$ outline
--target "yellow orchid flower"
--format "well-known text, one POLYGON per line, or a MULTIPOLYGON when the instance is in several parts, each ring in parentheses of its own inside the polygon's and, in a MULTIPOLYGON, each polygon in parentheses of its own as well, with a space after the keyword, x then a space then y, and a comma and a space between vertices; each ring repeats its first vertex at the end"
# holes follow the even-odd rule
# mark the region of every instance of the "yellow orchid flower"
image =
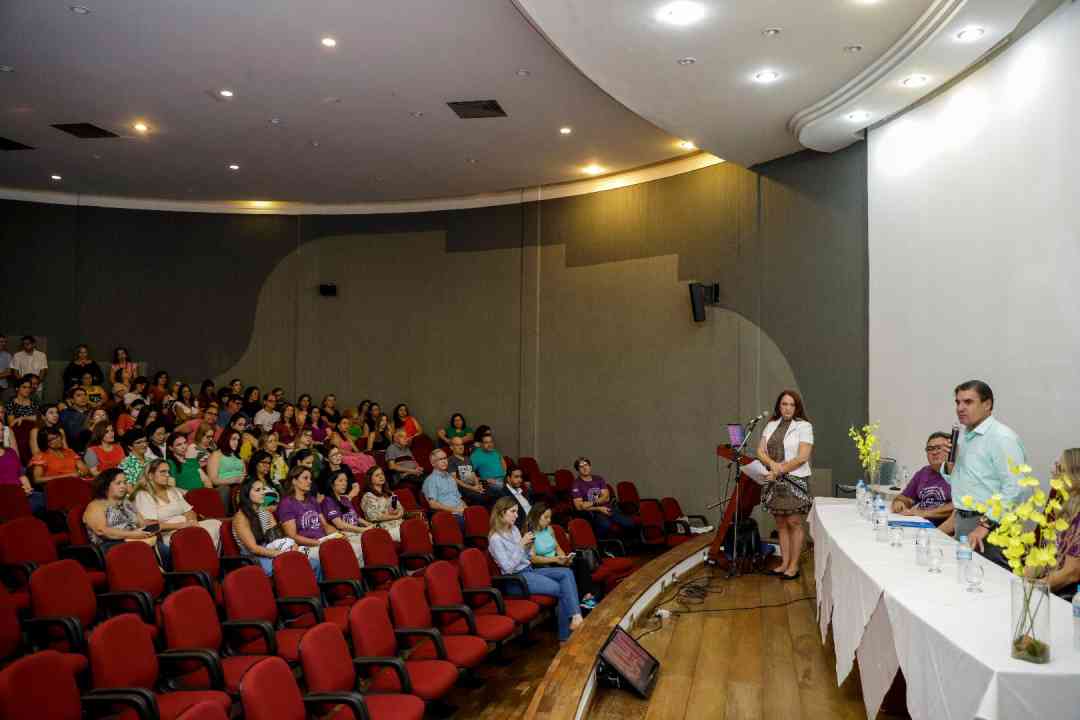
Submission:
POLYGON ((1020 536, 1021 542, 1027 545, 1034 545, 1036 542, 1036 537, 1034 531, 1027 531, 1020 536))
POLYGON ((1069 526, 1069 523, 1063 519, 1060 518, 1055 521, 1053 525, 1053 529, 1059 532, 1063 532, 1067 530, 1069 526))
POLYGON ((963 506, 969 508, 973 507, 974 502, 974 498, 970 495, 963 495, 960 500, 963 506))
POLYGON ((1021 478, 1018 482, 1019 487, 1039 487, 1040 483, 1037 479, 1033 477, 1028 476, 1021 478))
POLYGON ((979 502, 975 506, 976 511, 981 514, 985 514, 987 510, 987 506, 983 503, 979 502))

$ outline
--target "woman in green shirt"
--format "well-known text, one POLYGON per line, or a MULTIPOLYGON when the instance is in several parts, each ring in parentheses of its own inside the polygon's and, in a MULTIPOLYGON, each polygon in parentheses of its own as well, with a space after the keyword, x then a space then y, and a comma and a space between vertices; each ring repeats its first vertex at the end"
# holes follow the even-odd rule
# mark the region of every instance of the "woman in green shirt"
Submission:
POLYGON ((451 438, 458 437, 462 438, 466 445, 471 444, 474 439, 474 434, 472 429, 467 424, 467 422, 462 413, 455 413, 451 415, 448 427, 438 429, 437 434, 440 440, 448 446, 451 438))
POLYGON ((185 435, 175 432, 170 434, 167 440, 168 456, 167 460, 171 476, 176 481, 176 487, 184 491, 205 487, 214 487, 207 475, 202 471, 197 453, 188 453, 188 441, 185 435))

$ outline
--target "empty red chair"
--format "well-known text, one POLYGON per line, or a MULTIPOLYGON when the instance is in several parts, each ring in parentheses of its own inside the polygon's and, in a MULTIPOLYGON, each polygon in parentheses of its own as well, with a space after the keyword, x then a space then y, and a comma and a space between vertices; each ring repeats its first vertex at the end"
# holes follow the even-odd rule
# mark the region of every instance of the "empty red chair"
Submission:
POLYGON ((499 647, 516 632, 516 622, 504 613, 495 612, 478 615, 465 602, 465 598, 462 592, 457 568, 446 561, 439 560, 429 566, 425 572, 427 596, 438 623, 439 628, 446 636, 469 635, 477 636, 499 647))
POLYGON ((573 552, 573 545, 565 529, 561 525, 553 524, 551 526, 553 534, 560 548, 567 554, 573 552))
POLYGON ((150 720, 156 710, 151 699, 138 691, 120 691, 94 694, 81 697, 74 672, 63 654, 47 650, 17 660, 0 673, 0 718, 19 720, 26 718, 37 718, 43 720, 82 720, 84 708, 93 716, 112 713, 119 706, 127 706, 136 712, 138 717, 150 720))
POLYGON ((337 704, 344 706, 341 711, 333 714, 328 720, 347 720, 351 718, 358 720, 370 717, 363 696, 356 692, 338 693, 312 693, 301 695, 296 680, 287 664, 278 657, 270 657, 254 665, 245 676, 241 685, 241 698, 245 720, 307 720, 309 707, 313 717, 323 716, 325 706, 337 704))
POLYGON ((404 486, 399 486, 393 490, 404 511, 406 518, 425 515, 426 510, 413 492, 411 488, 404 486))
POLYGON ((350 610, 349 622, 354 651, 354 662, 367 670, 372 692, 411 693, 427 701, 434 701, 443 697, 452 689, 458 678, 458 669, 452 662, 438 659, 419 660, 410 658, 404 661, 398 657, 400 647, 385 604, 377 598, 364 598, 350 610))
POLYGON ((77 476, 63 476, 54 478, 45 483, 45 498, 47 511, 57 511, 65 514, 70 509, 80 505, 84 506, 90 503, 92 499, 90 483, 77 476))
MULTIPOLYGON (((19 609, 16 604, 15 599, 0 582, 0 667, 16 657, 22 652, 22 630, 18 615, 19 609)), ((62 653, 62 659, 73 674, 78 675, 85 671, 87 667, 87 661, 85 656, 77 653, 62 653)), ((0 717, 7 717, 1 714, 0 717)))
POLYGON ((505 468, 507 475, 513 469, 517 467, 517 465, 513 458, 507 455, 504 455, 503 458, 505 464, 505 468))
MULTIPOLYGON (((599 551, 599 545, 591 526, 588 522, 580 518, 574 518, 569 525, 569 533, 574 549, 591 548, 600 554, 601 560, 600 566, 593 572, 591 577, 594 582, 604 587, 606 592, 610 592, 620 581, 631 574, 634 569, 634 561, 625 557, 608 557, 599 551)), ((605 546, 622 548, 621 541, 609 539, 602 541, 605 546)))
POLYGON ((554 477, 557 496, 562 500, 569 502, 571 499, 572 488, 575 480, 573 473, 569 470, 565 469, 560 469, 555 472, 554 477))
POLYGON ((634 515, 638 513, 638 509, 640 502, 640 497, 635 484, 629 481, 621 481, 617 483, 617 490, 618 506, 623 513, 630 515, 634 515))
POLYGON ((236 650, 249 655, 277 655, 292 663, 298 662, 298 645, 307 628, 285 628, 280 621, 278 602, 274 597, 270 582, 261 568, 256 566, 248 566, 227 574, 223 581, 226 615, 229 620, 264 621, 274 633, 270 636, 264 630, 242 629, 238 632, 239 638, 236 650))
POLYGON ((28 466, 34 453, 31 449, 29 438, 31 432, 36 424, 29 422, 15 424, 12 428, 16 443, 16 447, 23 466, 28 466))
POLYGON ((680 524, 685 526, 685 532, 689 534, 689 520, 696 520, 700 522, 702 526, 708 525, 708 519, 703 515, 686 515, 683 511, 679 502, 676 498, 668 496, 661 499, 661 507, 665 521, 671 525, 680 524))
POLYGON ((422 518, 411 518, 404 521, 400 527, 401 547, 399 558, 403 569, 407 571, 413 571, 422 569, 434 561, 434 550, 427 523, 422 518))
POLYGON ((484 506, 478 505, 474 506, 467 506, 464 512, 464 524, 465 528, 464 537, 467 546, 486 551, 488 546, 488 534, 490 530, 490 519, 488 511, 484 506))
POLYGON ((144 615, 144 620, 149 623, 160 626, 160 604, 165 595, 181 580, 200 579, 200 573, 180 572, 162 572, 154 549, 145 543, 139 542, 127 542, 116 546, 106 555, 106 569, 110 592, 119 593, 142 594, 146 600, 126 603, 127 611, 145 613, 145 609, 148 605, 154 611, 149 615, 144 615))
POLYGON ((430 459, 430 455, 434 448, 434 444, 431 438, 425 434, 420 434, 413 437, 411 441, 410 446, 413 456, 421 467, 426 475, 431 473, 433 468, 430 459))
MULTIPOLYGON (((319 559, 325 580, 321 585, 328 605, 350 607, 365 594, 362 570, 350 543, 341 537, 321 543, 319 547, 319 559)), ((383 590, 372 592, 386 599, 388 592, 383 590)), ((369 530, 363 537, 363 543, 367 542, 369 530)))
MULTIPOLYGON (((309 690, 316 693, 355 692, 357 688, 356 669, 341 630, 333 624, 323 623, 312 628, 301 641, 300 655, 305 681, 309 690)), ((424 714, 424 702, 412 694, 370 694, 363 697, 369 717, 373 720, 394 718, 394 720, 421 720, 424 714)))
POLYGON ((21 517, 28 517, 32 515, 29 499, 20 484, 14 485, 0 485, 0 524, 21 517))
POLYGON ((63 550, 63 554, 80 562, 88 571, 101 573, 102 588, 105 582, 105 565, 104 554, 100 546, 93 544, 90 540, 83 518, 85 507, 81 505, 69 510, 67 514, 67 524, 69 543, 63 550))
MULTIPOLYGON (((18 518, 0 526, 0 566, 14 582, 14 590, 25 588, 31 574, 40 568, 59 560, 58 552, 48 528, 45 523, 37 518, 31 516, 18 518)), ((90 581, 96 589, 104 590, 107 584, 105 572, 88 570, 90 581)))
POLYGON ((520 626, 531 627, 540 617, 542 608, 539 604, 528 599, 506 597, 494 587, 486 558, 482 552, 473 548, 464 551, 459 558, 458 563, 463 593, 478 618, 488 615, 507 616, 520 626))
POLYGON ((542 472, 538 463, 534 457, 523 456, 518 459, 517 466, 522 470, 525 477, 531 480, 537 476, 543 476, 546 480, 546 474, 542 472))
POLYGON ((174 720, 190 707, 201 702, 210 702, 218 705, 227 713, 231 707, 229 695, 220 690, 223 680, 222 669, 216 653, 205 650, 172 650, 159 654, 155 653, 152 636, 147 627, 135 615, 123 614, 101 623, 90 636, 89 653, 93 689, 101 690, 141 688, 153 692, 161 720, 174 720), (183 690, 159 693, 160 676, 160 662, 174 667, 189 660, 202 663, 211 679, 213 690, 183 690))
MULTIPOLYGON (((337 606, 325 607, 322 601, 320 585, 306 556, 299 551, 291 551, 276 556, 273 560, 273 572, 272 579, 279 605, 285 616, 285 622, 295 628, 309 627, 327 621, 337 625, 344 632, 347 627, 348 606, 337 606)), ((345 580, 331 581, 330 586, 347 587, 355 592, 359 592, 359 588, 355 581, 345 580)))
POLYGON ((488 651, 487 643, 481 638, 473 635, 461 635, 445 636, 435 627, 430 607, 426 598, 424 580, 416 577, 404 577, 394 583, 390 591, 390 606, 398 635, 414 639, 422 638, 410 655, 410 659, 436 659, 447 660, 460 668, 474 668, 483 661, 488 651))
POLYGON ((221 585, 221 562, 209 533, 203 527, 193 526, 178 530, 172 535, 170 545, 172 566, 178 585, 183 587, 198 585, 207 590, 217 605, 224 604, 221 585))
MULTIPOLYGON (((203 587, 187 587, 170 594, 165 600, 162 606, 165 646, 168 650, 206 649, 219 653, 223 678, 223 686, 226 691, 234 695, 238 694, 241 679, 246 671, 257 662, 269 656, 236 654, 232 646, 224 642, 223 630, 214 602, 208 592, 203 587)), ((193 664, 176 680, 186 688, 209 686, 211 681, 207 668, 193 664)), ((242 628, 256 627, 252 622, 228 621, 226 625, 233 633, 242 628)))
POLYGON ((447 511, 438 511, 432 516, 430 525, 434 555, 440 559, 454 561, 465 547, 462 530, 454 514, 447 511))
POLYGON ((257 561, 252 557, 243 555, 232 531, 232 518, 226 518, 221 521, 220 537, 221 557, 221 565, 226 573, 233 569, 250 565, 256 565, 257 561))
POLYGON ((211 518, 223 519, 228 516, 226 509, 216 489, 203 487, 190 490, 184 496, 188 503, 192 505, 200 519, 211 518))
POLYGON ((218 705, 214 703, 205 701, 196 704, 187 709, 180 715, 179 720, 228 720, 228 717, 223 709, 218 705))
POLYGON ((545 475, 538 474, 531 476, 526 476, 530 483, 531 494, 533 502, 542 501, 552 507, 557 501, 555 487, 545 475))
POLYGON ((364 562, 361 573, 367 585, 369 593, 387 595, 392 582, 401 576, 400 560, 397 553, 393 539, 387 531, 381 528, 374 528, 365 532, 362 538, 362 551, 364 562))
POLYGON ((641 523, 641 539, 644 544, 652 546, 673 547, 689 539, 689 535, 677 533, 668 533, 659 502, 646 498, 639 503, 639 515, 641 523))

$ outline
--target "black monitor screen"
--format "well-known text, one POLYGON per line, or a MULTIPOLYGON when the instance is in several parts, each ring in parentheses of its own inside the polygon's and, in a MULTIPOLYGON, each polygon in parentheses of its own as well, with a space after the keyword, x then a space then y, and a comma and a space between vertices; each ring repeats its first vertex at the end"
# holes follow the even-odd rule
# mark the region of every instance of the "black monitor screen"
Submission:
POLYGON ((730 444, 734 447, 742 446, 746 438, 745 430, 743 426, 738 424, 727 424, 727 428, 730 444))
POLYGON ((641 696, 647 697, 652 689, 660 663, 631 636, 619 627, 615 627, 600 653, 601 659, 618 672, 621 677, 641 696))

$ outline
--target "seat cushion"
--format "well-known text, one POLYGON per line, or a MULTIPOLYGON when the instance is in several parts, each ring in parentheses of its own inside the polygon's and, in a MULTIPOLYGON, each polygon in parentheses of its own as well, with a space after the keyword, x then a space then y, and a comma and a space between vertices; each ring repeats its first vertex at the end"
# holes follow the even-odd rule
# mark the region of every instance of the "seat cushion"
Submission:
POLYGON ((558 599, 553 596, 533 594, 529 596, 528 600, 533 603, 536 604, 542 608, 548 608, 555 607, 558 603, 558 599))
MULTIPOLYGON (((506 615, 513 619, 517 624, 527 624, 536 618, 539 614, 541 609, 539 605, 529 600, 505 598, 506 615)), ((491 607, 495 610, 493 602, 491 607)))
MULTIPOLYGON (((298 629, 285 629, 276 631, 276 636, 278 656, 293 664, 297 663, 299 659, 299 644, 307 628, 298 629)), ((237 648, 243 655, 265 655, 268 651, 266 644, 261 637, 241 645, 237 648)))
MULTIPOLYGON (((507 616, 495 614, 484 614, 475 616, 477 635, 489 642, 499 642, 510 636, 515 631, 515 623, 513 619, 507 616)), ((443 635, 469 635, 470 631, 467 622, 463 617, 442 627, 443 635)))
POLYGON ((70 538, 68 532, 51 532, 51 538, 54 544, 57 548, 70 544, 70 538))
POLYGON ((338 625, 343 632, 348 637, 349 630, 348 615, 352 605, 348 606, 334 606, 324 608, 324 615, 325 621, 338 625))
MULTIPOLYGON (((447 660, 458 667, 471 668, 480 664, 484 659, 487 653, 487 643, 479 637, 465 635, 461 636, 444 636, 443 640, 447 651, 447 660)), ((438 659, 437 652, 431 641, 426 640, 416 646, 409 658, 411 660, 427 660, 438 659)))
POLYGON ((10 594, 13 600, 17 610, 21 611, 28 610, 30 606, 30 594, 28 589, 19 589, 10 592, 10 594))
POLYGON ((88 668, 88 658, 84 655, 73 653, 61 653, 62 659, 65 665, 74 675, 79 676, 88 668))
MULTIPOLYGON (((425 700, 434 700, 442 697, 453 687, 458 677, 457 667, 453 663, 439 660, 410 660, 406 661, 406 667, 412 686, 413 694, 425 700)), ((401 693, 401 687, 397 673, 391 668, 380 668, 371 679, 371 690, 380 693, 401 693)))
POLYGON ((219 705, 225 713, 229 714, 232 703, 228 695, 222 691, 180 691, 156 695, 160 714, 161 720, 175 720, 186 710, 196 704, 203 702, 209 702, 219 705))
POLYGON ((390 694, 382 695, 368 694, 364 698, 371 720, 422 720, 424 713, 424 702, 419 698, 412 695, 390 694))
POLYGON ((96 570, 88 570, 87 574, 95 591, 98 592, 105 592, 108 588, 108 579, 105 572, 96 570))
MULTIPOLYGON (((267 657, 262 655, 237 655, 221 657, 221 662, 226 692, 238 695, 240 682, 244 675, 251 666, 267 657)), ((208 688, 210 684, 209 677, 205 668, 201 668, 185 674, 178 678, 178 684, 183 687, 194 689, 203 689, 208 688)))

